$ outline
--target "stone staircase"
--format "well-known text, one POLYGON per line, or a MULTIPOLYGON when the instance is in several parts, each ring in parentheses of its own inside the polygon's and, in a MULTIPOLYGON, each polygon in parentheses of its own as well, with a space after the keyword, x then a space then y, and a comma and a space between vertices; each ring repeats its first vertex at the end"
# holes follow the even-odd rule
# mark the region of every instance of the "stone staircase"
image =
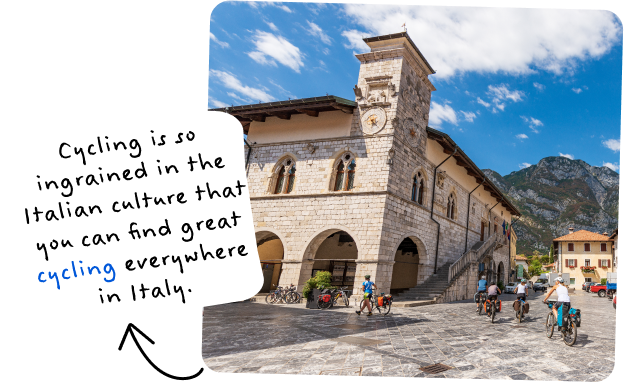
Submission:
POLYGON ((451 261, 438 268, 437 274, 432 274, 424 283, 400 293, 396 297, 398 301, 435 301, 436 298, 442 294, 449 284, 449 269, 451 265, 451 261))

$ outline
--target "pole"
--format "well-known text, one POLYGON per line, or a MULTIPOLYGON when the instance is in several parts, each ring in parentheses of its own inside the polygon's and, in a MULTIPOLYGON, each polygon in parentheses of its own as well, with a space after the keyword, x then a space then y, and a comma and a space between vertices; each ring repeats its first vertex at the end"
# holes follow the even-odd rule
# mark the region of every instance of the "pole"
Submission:
POLYGON ((482 186, 485 181, 485 177, 484 177, 481 183, 477 186, 469 193, 468 210, 466 224, 465 249, 464 254, 467 250, 468 235, 469 227, 469 223, 470 213, 471 209, 470 208, 471 196, 474 191, 481 186, 482 186))

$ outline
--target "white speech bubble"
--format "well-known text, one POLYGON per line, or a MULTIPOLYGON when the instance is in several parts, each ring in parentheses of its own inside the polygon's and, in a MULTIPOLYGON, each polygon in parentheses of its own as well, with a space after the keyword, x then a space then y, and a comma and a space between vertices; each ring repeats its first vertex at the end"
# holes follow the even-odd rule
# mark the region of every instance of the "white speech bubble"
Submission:
POLYGON ((181 110, 156 110, 150 111, 54 121, 18 127, 10 131, 2 140, 2 165, 25 304, 35 314, 49 322, 65 323, 185 310, 247 299, 259 291, 263 282, 256 242, 244 164, 244 153, 240 124, 234 117, 220 112, 181 110))

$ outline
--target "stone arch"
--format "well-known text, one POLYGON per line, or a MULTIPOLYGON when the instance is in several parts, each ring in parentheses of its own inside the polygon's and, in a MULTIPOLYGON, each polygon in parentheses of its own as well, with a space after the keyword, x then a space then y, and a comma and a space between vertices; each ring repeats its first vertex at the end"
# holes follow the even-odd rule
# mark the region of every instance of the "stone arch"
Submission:
POLYGON ((312 276, 313 270, 324 269, 331 272, 340 267, 344 263, 343 283, 337 283, 336 286, 346 286, 353 285, 353 282, 346 277, 355 277, 355 272, 352 268, 357 267, 356 262, 361 251, 361 243, 358 237, 349 229, 340 225, 327 227, 315 232, 305 244, 302 256, 302 263, 299 281, 298 285, 302 286, 312 276), (345 234, 352 239, 353 243, 349 242, 341 242, 347 246, 342 256, 335 253, 330 252, 321 256, 317 253, 327 247, 325 250, 331 250, 330 246, 335 245, 333 242, 340 244, 340 237, 334 238, 337 233, 345 234), (331 236, 331 242, 325 243, 331 236))
POLYGON ((412 198, 413 194, 413 188, 414 178, 420 173, 422 177, 422 201, 421 206, 426 207, 428 206, 427 202, 429 198, 430 200, 428 183, 429 181, 428 176, 423 166, 417 166, 412 173, 407 186, 406 191, 407 189, 406 195, 408 195, 408 199, 413 202, 412 198))
POLYGON ((458 221, 459 217, 458 216, 458 194, 453 186, 448 193, 446 204, 446 208, 445 210, 447 218, 448 218, 454 221, 458 221))
POLYGON ((399 292, 407 288, 413 287, 423 282, 433 269, 432 265, 433 261, 428 259, 429 253, 425 244, 414 232, 407 232, 399 238, 392 248, 395 251, 391 254, 393 262, 391 269, 390 291, 399 292), (416 247, 416 254, 415 254, 409 242, 416 247))
POLYGON ((497 278, 497 282, 502 281, 504 284, 505 282, 505 267, 502 261, 500 261, 497 268, 497 274, 496 272, 497 278))
MULTIPOLYGON (((338 172, 338 168, 341 163, 347 164, 354 160, 356 167, 354 174, 354 178, 353 182, 354 188, 358 181, 361 170, 362 169, 357 167, 361 165, 360 158, 354 150, 352 150, 348 147, 344 148, 344 149, 337 151, 334 155, 330 157, 331 165, 329 168, 330 174, 329 178, 328 191, 331 192, 340 192, 334 190, 336 185, 336 180, 338 172)), ((346 172, 344 177, 343 184, 347 181, 346 178, 346 172)))
POLYGON ((280 279, 282 272, 282 260, 286 259, 286 247, 283 238, 285 238, 279 231, 272 229, 256 228, 256 244, 263 274, 264 282, 262 287, 259 293, 267 293, 280 283, 280 279))

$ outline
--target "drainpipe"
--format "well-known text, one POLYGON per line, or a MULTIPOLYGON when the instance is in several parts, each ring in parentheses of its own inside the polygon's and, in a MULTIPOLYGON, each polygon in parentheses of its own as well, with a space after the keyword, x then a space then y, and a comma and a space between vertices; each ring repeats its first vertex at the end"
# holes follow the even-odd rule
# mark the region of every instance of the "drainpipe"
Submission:
MULTIPOLYGON (((508 248, 509 246, 509 265, 511 269, 511 265, 512 264, 511 259, 511 237, 510 235, 509 243, 508 248)), ((519 218, 513 219, 509 226, 511 230, 514 223, 518 221, 519 218)), ((511 270, 510 271, 509 275, 511 275, 511 270)), ((508 281, 509 282, 510 282, 509 278, 508 281)))
POLYGON ((482 186, 485 181, 485 177, 484 177, 482 182, 469 193, 468 209, 466 225, 466 230, 465 247, 464 254, 467 250, 467 243, 468 239, 469 223, 470 214, 471 208, 470 210, 471 195, 475 190, 481 186, 482 186))
POLYGON ((434 206, 436 183, 437 169, 442 165, 449 159, 456 154, 458 148, 455 145, 454 152, 441 163, 437 166, 436 166, 434 170, 433 181, 432 198, 431 213, 430 219, 434 221, 437 225, 437 235, 435 253, 434 269, 433 274, 437 274, 438 249, 439 245, 440 223, 433 218, 434 206))
POLYGON ((245 169, 249 168, 248 167, 249 161, 252 151, 252 147, 245 138, 244 141, 246 145, 247 145, 249 149, 245 165, 245 169))

